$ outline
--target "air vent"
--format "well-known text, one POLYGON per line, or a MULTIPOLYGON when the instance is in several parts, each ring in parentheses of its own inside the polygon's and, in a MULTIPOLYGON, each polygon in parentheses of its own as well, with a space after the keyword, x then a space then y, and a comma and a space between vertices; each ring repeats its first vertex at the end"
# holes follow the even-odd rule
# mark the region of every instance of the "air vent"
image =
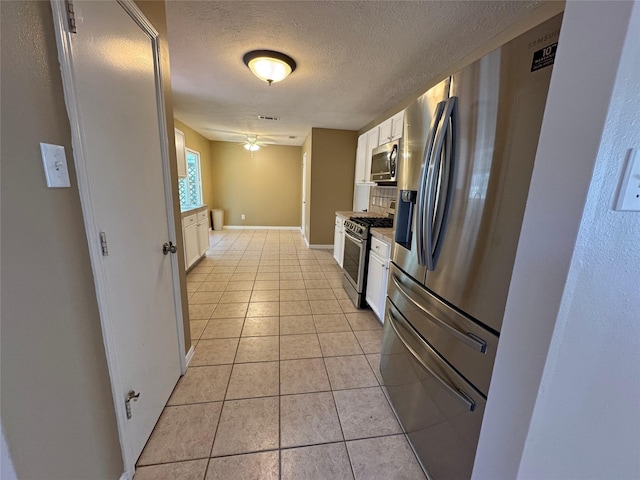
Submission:
POLYGON ((269 116, 258 115, 258 119, 262 120, 277 121, 279 120, 279 117, 275 117, 269 116))

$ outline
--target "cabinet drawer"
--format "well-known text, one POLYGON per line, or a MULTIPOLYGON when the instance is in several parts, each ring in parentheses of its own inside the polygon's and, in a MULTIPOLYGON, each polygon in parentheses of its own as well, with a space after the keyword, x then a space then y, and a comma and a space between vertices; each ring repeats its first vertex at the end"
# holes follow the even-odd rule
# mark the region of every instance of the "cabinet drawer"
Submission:
POLYGON ((197 212, 197 219, 198 223, 202 223, 204 221, 208 221, 208 211, 206 210, 202 210, 204 211, 197 212))
POLYGON ((377 254, 385 259, 389 258, 390 249, 390 245, 378 239, 379 238, 371 237, 371 245, 370 249, 377 254))
POLYGON ((183 228, 185 228, 189 226, 194 225, 197 223, 197 216, 195 213, 182 218, 182 224, 183 228))
POLYGON ((340 228, 342 228, 344 224, 344 220, 342 217, 338 216, 336 216, 336 218, 335 225, 340 228))

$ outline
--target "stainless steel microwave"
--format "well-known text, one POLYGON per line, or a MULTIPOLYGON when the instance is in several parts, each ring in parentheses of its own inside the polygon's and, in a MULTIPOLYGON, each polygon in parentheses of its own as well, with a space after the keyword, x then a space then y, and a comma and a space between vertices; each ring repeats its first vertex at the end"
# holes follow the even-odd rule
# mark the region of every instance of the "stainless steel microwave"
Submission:
POLYGON ((370 181, 381 184, 396 184, 396 174, 399 148, 398 141, 394 141, 382 145, 372 150, 371 170, 370 181))

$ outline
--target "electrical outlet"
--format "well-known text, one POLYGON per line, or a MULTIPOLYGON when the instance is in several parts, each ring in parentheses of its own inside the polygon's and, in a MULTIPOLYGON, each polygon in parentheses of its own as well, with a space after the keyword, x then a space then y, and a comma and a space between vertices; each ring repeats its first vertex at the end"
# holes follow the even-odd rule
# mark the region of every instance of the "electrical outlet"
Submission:
POLYGON ((619 211, 640 211, 640 156, 637 149, 632 149, 630 151, 624 176, 621 184, 615 209, 619 211))
POLYGON ((241 214, 241 219, 244 220, 245 220, 245 214, 241 214))

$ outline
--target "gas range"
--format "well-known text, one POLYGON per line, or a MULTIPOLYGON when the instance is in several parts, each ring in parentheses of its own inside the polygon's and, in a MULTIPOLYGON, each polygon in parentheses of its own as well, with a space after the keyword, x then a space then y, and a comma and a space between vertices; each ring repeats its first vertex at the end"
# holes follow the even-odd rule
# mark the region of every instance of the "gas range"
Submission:
POLYGON ((366 286, 368 266, 368 256, 370 240, 370 228, 389 228, 393 227, 393 219, 386 217, 352 217, 344 222, 345 234, 343 268, 344 276, 343 285, 345 290, 357 308, 366 308, 366 286))
POLYGON ((350 232, 351 232, 360 238, 365 239, 368 237, 370 227, 371 228, 389 228, 393 227, 393 219, 386 217, 352 217, 344 222, 344 228, 350 232))

